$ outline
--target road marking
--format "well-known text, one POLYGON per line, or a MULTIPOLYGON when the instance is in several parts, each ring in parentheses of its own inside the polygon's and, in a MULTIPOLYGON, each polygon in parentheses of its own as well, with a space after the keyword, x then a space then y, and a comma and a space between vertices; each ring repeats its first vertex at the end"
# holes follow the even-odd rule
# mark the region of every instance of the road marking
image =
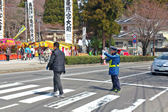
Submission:
POLYGON ((21 97, 24 96, 34 94, 36 94, 40 92, 50 90, 54 88, 52 87, 43 87, 45 88, 41 88, 28 91, 23 92, 10 95, 0 97, 0 99, 8 100, 21 97))
POLYGON ((168 89, 165 89, 165 90, 157 94, 149 99, 151 101, 152 101, 159 96, 168 91, 168 89))
POLYGON ((51 103, 49 104, 43 106, 46 107, 57 109, 64 106, 72 103, 80 100, 86 98, 95 94, 97 93, 91 92, 86 91, 81 93, 80 93, 67 98, 65 98, 61 100, 54 102, 51 103))
MULTIPOLYGON (((5 75, 6 76, 7 75, 20 74, 25 73, 25 70, 24 72, 20 72, 6 73, 1 73, 0 76, 4 76, 5 75)), ((47 70, 36 70, 32 71, 26 71, 26 73, 31 73, 40 72, 44 72, 42 71, 46 72, 46 71, 47 70)), ((67 68, 65 69, 70 69, 83 68, 97 67, 99 66, 86 66, 88 67, 75 67, 67 68)), ((123 68, 136 68, 137 67, 150 66, 145 64, 141 66, 125 67, 120 67, 123 68)), ((104 66, 105 65, 100 65, 100 66, 104 66)), ((124 65, 126 64, 122 64, 120 65, 124 65)), ((48 72, 49 72, 51 71, 47 71, 48 72)), ((132 64, 131 62, 130 64, 132 64)), ((107 64, 106 66, 108 66, 107 64)))
POLYGON ((146 71, 148 72, 139 73, 126 76, 122 77, 119 77, 119 79, 127 78, 130 77, 140 75, 145 73, 149 73, 151 71, 146 71))
MULTIPOLYGON (((42 95, 35 97, 34 97, 27 99, 19 101, 19 102, 24 103, 28 103, 29 104, 39 101, 49 98, 50 98, 55 96, 50 93, 47 93, 49 94, 42 95)), ((66 93, 74 91, 75 90, 69 89, 64 89, 64 91, 63 89, 64 93, 66 93)))
POLYGON ((136 84, 124 83, 122 83, 120 84, 124 85, 137 86, 142 87, 155 88, 167 89, 168 87, 155 86, 149 85, 136 84))
POLYGON ((2 85, 0 85, 0 88, 10 87, 13 86, 22 85, 23 83, 16 82, 14 83, 2 85))
MULTIPOLYGON (((121 83, 121 85, 126 85, 133 86, 146 87, 151 88, 155 88, 168 89, 168 87, 155 86, 149 85, 136 84, 126 83, 121 83)), ((63 78, 61 79, 70 80, 81 81, 92 82, 105 83, 110 83, 112 82, 104 81, 94 80, 82 79, 68 78, 63 78)))
POLYGON ((1 89, 0 94, 7 93, 15 91, 22 90, 35 87, 40 86, 38 85, 28 85, 24 86, 13 88, 2 90, 1 89))
POLYGON ((4 107, 0 107, 0 111, 1 110, 12 107, 19 105, 20 104, 11 104, 13 105, 9 105, 4 107))
POLYGON ((65 80, 70 80, 81 81, 92 82, 105 83, 110 83, 112 82, 108 82, 96 80, 83 79, 68 78, 61 78, 65 80))
POLYGON ((2 82, 0 82, 0 84, 9 83, 6 81, 2 82))
POLYGON ((87 104, 73 110, 70 112, 90 112, 108 103, 111 101, 112 101, 118 98, 120 96, 114 95, 107 95, 105 96, 100 98, 87 104))
POLYGON ((20 81, 18 81, 22 83, 23 82, 29 82, 41 80, 44 80, 54 78, 52 77, 47 77, 43 78, 35 79, 30 80, 20 81))
POLYGON ((149 66, 149 65, 137 66, 132 65, 132 67, 119 67, 122 68, 133 68, 142 67, 149 66))
POLYGON ((145 99, 138 99, 134 104, 133 102, 133 106, 128 107, 128 108, 120 110, 116 109, 115 109, 112 111, 110 112, 131 112, 144 102, 145 102, 145 99))
MULTIPOLYGON (((118 78, 121 79, 122 79, 135 76, 147 73, 151 72, 150 71, 146 71, 148 72, 145 72, 134 74, 121 77, 118 78)), ((111 80, 107 80, 104 82, 109 82, 110 81, 111 83, 111 80)))
MULTIPOLYGON (((109 69, 105 69, 103 70, 91 71, 85 72, 75 73, 77 74, 74 73, 66 75, 63 75, 63 77, 67 76, 71 76, 84 74, 98 72, 103 71, 107 71, 109 69)), ((30 80, 20 81, 18 81, 22 83, 25 82, 29 82, 41 80, 44 80, 54 78, 52 77, 47 77, 43 78, 35 79, 30 80)))
POLYGON ((71 76, 83 74, 92 73, 105 71, 108 71, 110 69, 105 69, 101 70, 91 71, 86 72, 74 73, 73 73, 66 75, 62 75, 65 76, 71 76))

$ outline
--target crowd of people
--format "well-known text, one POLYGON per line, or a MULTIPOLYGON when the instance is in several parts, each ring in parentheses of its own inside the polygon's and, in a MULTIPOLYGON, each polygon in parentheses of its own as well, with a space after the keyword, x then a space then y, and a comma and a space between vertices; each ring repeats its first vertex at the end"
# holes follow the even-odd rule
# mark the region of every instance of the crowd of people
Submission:
MULTIPOLYGON (((42 55, 45 57, 49 58, 51 54, 52 51, 51 51, 49 47, 45 47, 45 48, 40 47, 36 49, 32 46, 30 47, 31 46, 26 46, 25 49, 22 45, 22 47, 17 49, 16 54, 17 52, 17 58, 18 60, 20 56, 21 58, 21 60, 25 60, 25 61, 29 59, 30 61, 30 59, 34 59, 36 55, 37 52, 38 55, 40 60, 42 55)), ((5 54, 7 62, 8 61, 10 60, 11 53, 12 55, 11 50, 11 48, 9 47, 7 47, 6 50, 4 50, 0 49, 0 54, 5 54)))

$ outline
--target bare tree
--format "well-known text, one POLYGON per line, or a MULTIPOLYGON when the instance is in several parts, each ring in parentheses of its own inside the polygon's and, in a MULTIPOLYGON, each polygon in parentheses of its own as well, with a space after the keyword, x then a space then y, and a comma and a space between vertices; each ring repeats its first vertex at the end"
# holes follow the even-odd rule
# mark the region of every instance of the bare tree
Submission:
POLYGON ((24 26, 24 9, 18 7, 13 5, 12 3, 13 2, 8 0, 6 4, 5 5, 5 13, 6 11, 5 16, 5 36, 9 38, 13 38, 15 35, 16 37, 16 35, 22 26, 23 24, 24 26))
MULTIPOLYGON (((133 27, 132 31, 140 36, 139 39, 141 40, 143 52, 143 56, 146 55, 147 49, 148 46, 151 40, 154 42, 156 35, 161 31, 165 31, 167 29, 168 21, 168 14, 167 10, 166 5, 160 3, 154 0, 141 0, 140 2, 136 2, 130 7, 128 7, 128 10, 129 14, 134 15, 133 24, 134 27, 133 27)), ((155 48, 154 43, 153 44, 153 55, 156 55, 154 54, 155 48)))

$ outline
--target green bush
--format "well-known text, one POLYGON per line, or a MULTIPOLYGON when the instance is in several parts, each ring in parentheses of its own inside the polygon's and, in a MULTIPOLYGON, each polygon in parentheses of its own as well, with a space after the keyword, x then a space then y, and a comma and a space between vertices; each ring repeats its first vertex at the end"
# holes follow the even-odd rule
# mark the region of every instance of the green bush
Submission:
MULTIPOLYGON (((90 64, 97 63, 101 63, 101 57, 99 56, 66 56, 65 59, 65 61, 67 65, 82 64, 90 64)), ((120 62, 131 62, 146 61, 150 61, 155 60, 153 59, 157 57, 155 56, 120 56, 120 62)))

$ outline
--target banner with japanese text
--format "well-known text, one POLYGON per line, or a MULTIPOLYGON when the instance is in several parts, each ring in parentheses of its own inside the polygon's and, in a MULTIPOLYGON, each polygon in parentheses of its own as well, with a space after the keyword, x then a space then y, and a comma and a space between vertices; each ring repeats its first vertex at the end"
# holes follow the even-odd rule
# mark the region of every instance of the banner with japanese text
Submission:
POLYGON ((3 39, 4 38, 5 30, 5 0, 0 0, 0 39, 3 39))
POLYGON ((30 38, 32 42, 35 42, 35 24, 34 21, 35 23, 34 17, 35 19, 34 14, 34 0, 28 0, 28 14, 29 22, 30 34, 30 38))
POLYGON ((65 42, 68 43, 72 43, 73 29, 73 13, 72 6, 73 8, 72 4, 73 6, 72 0, 65 0, 64 4, 65 16, 65 42))

